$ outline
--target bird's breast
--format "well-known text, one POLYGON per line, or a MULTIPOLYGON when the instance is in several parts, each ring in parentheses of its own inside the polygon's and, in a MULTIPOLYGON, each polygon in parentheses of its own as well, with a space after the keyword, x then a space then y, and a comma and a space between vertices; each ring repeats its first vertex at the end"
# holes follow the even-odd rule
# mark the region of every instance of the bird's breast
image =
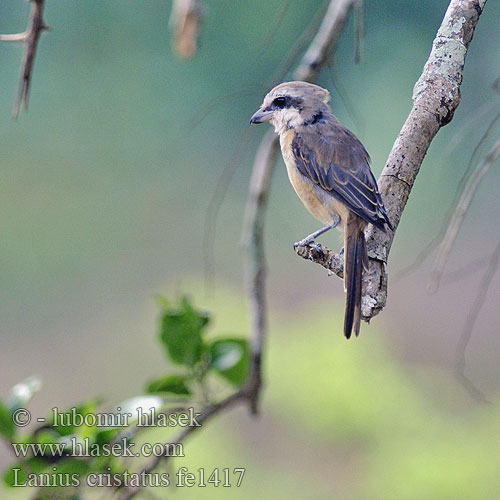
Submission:
POLYGON ((329 226, 339 216, 342 222, 346 216, 346 209, 344 205, 336 200, 331 194, 327 192, 300 173, 297 167, 291 144, 295 131, 289 130, 280 135, 280 144, 283 158, 286 166, 289 179, 296 193, 310 213, 324 224, 329 226))

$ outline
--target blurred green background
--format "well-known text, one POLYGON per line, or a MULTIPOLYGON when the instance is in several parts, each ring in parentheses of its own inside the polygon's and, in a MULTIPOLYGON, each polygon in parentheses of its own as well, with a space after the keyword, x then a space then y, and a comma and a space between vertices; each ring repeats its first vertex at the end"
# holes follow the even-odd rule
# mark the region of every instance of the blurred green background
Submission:
MULTIPOLYGON (((94 396, 103 396, 110 405, 143 392, 145 381, 164 371, 164 356, 156 338, 157 320, 156 293, 170 296, 183 290, 215 314, 217 332, 240 336, 247 332, 244 261, 239 242, 252 159, 266 126, 249 128, 248 120, 274 82, 272 76, 323 2, 264 0, 241 2, 206 0, 200 48, 194 60, 181 61, 172 53, 168 24, 171 2, 157 0, 88 2, 47 0, 45 19, 54 30, 43 35, 35 63, 29 112, 12 121, 11 112, 17 89, 22 45, 0 43, 0 133, 1 149, 0 218, 0 312, 1 316, 0 395, 28 375, 39 374, 45 386, 30 406, 35 414, 44 415, 54 406, 65 408, 94 396), (216 221, 214 288, 208 291, 203 282, 205 216, 221 176, 230 169, 234 172, 216 221)), ((467 351, 467 373, 495 404, 489 408, 476 403, 453 376, 455 349, 484 269, 456 274, 491 254, 499 237, 494 214, 499 212, 499 171, 493 167, 478 191, 455 246, 441 289, 433 296, 426 292, 431 257, 415 272, 390 283, 388 308, 352 342, 342 339, 343 294, 341 281, 295 256, 291 244, 318 227, 296 197, 280 161, 274 177, 266 228, 271 323, 261 418, 253 421, 242 409, 231 412, 192 437, 176 467, 247 467, 241 489, 176 490, 176 498, 307 498, 348 500, 371 499, 497 499, 500 486, 499 364, 500 279, 494 279, 467 351)), ((366 2, 365 63, 354 65, 352 18, 343 34, 331 69, 325 68, 319 83, 332 91, 332 107, 340 120, 357 133, 371 154, 374 173, 378 175, 411 105, 412 90, 426 60, 448 2, 444 0, 366 2)), ((499 109, 500 97, 491 88, 500 71, 499 33, 500 3, 489 1, 480 19, 467 59, 460 106, 451 124, 439 133, 426 158, 396 236, 389 264, 389 278, 410 264, 439 232, 472 152, 499 109)), ((28 19, 28 4, 12 0, 0 3, 0 33, 23 31, 28 19)), ((28 498, 26 491, 0 491, 2 498, 28 498)), ((0 466, 12 461, 8 448, 2 444, 0 466)), ((321 238, 330 247, 341 246, 334 233, 321 238)))

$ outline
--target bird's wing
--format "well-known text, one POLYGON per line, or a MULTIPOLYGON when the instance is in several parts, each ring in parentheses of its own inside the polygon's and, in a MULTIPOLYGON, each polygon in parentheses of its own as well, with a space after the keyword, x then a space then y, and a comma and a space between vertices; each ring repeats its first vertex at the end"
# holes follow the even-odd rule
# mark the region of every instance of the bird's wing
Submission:
POLYGON ((345 204, 355 213, 365 220, 384 230, 384 221, 390 226, 376 182, 369 165, 370 159, 364 147, 354 134, 337 122, 329 121, 302 127, 296 133, 292 143, 292 149, 297 168, 301 173, 334 197, 345 204))

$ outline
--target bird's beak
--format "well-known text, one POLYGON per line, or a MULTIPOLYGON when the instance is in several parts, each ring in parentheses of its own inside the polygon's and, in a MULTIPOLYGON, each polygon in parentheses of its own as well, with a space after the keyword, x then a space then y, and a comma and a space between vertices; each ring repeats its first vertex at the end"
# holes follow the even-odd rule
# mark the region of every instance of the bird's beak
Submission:
POLYGON ((258 111, 253 114, 250 120, 250 123, 257 124, 270 121, 272 119, 273 115, 273 110, 265 110, 259 109, 258 111))

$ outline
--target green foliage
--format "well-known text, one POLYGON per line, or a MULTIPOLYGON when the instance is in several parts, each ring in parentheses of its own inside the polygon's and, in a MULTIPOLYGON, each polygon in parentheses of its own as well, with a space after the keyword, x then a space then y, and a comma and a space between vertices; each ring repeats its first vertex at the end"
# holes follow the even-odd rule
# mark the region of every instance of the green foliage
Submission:
POLYGON ((98 400, 91 400, 76 407, 74 411, 70 410, 65 412, 65 417, 63 422, 59 421, 55 422, 51 418, 50 423, 51 427, 62 436, 70 436, 75 435, 83 438, 90 437, 95 433, 96 427, 87 425, 85 422, 89 421, 84 417, 88 416, 91 418, 98 410, 99 403, 98 400))
POLYGON ((202 335, 209 323, 210 319, 207 313, 195 310, 191 304, 187 297, 183 297, 177 307, 173 306, 169 306, 168 302, 163 301, 163 310, 161 322, 160 338, 166 348, 169 359, 174 362, 182 365, 193 366, 200 360, 204 350, 204 346, 202 335))
POLYGON ((162 297, 159 302, 162 307, 159 338, 165 347, 168 360, 183 367, 183 372, 179 374, 170 374, 150 382, 147 387, 148 393, 170 393, 180 395, 188 395, 192 393, 191 385, 202 384, 209 373, 214 373, 231 385, 240 386, 245 382, 248 373, 249 355, 247 341, 242 338, 221 338, 214 340, 207 339, 207 328, 210 323, 210 316, 205 312, 195 308, 188 297, 184 296, 180 300, 178 304, 172 304, 162 297))
POLYGON ((12 438, 15 433, 15 427, 13 423, 11 412, 7 408, 4 403, 0 399, 0 435, 1 435, 7 438, 12 438))
POLYGON ((9 486, 14 486, 14 484, 23 484, 27 479, 29 473, 37 474, 41 473, 48 468, 48 464, 42 458, 36 457, 31 457, 24 461, 21 461, 15 464, 4 473, 4 482, 9 486), (15 469, 20 469, 16 471, 15 469))
POLYGON ((170 393, 182 395, 187 395, 192 394, 188 387, 187 382, 189 379, 188 377, 180 375, 168 375, 164 377, 150 382, 147 387, 147 392, 152 393, 170 393))
MULTIPOLYGON (((113 413, 100 411, 101 402, 96 398, 64 411, 59 411, 57 417, 52 412, 44 425, 31 432, 17 437, 11 411, 26 406, 42 384, 34 376, 12 388, 8 406, 0 400, 0 434, 16 445, 33 444, 38 446, 36 454, 28 447, 28 454, 20 456, 19 462, 6 471, 3 478, 6 485, 13 486, 25 483, 29 478, 28 474, 53 473, 55 466, 58 475, 73 474, 81 478, 90 473, 122 474, 129 466, 119 452, 133 442, 135 419, 129 420, 129 437, 121 438, 121 433, 128 430, 122 427, 104 426, 96 418, 96 414, 113 413), (82 456, 70 456, 77 445, 83 447, 82 456), (118 452, 110 455, 106 452, 111 446, 118 452)), ((168 373, 147 383, 146 393, 155 395, 145 395, 128 399, 119 406, 121 413, 130 413, 133 417, 139 407, 146 413, 152 408, 160 410, 168 407, 168 400, 161 397, 171 395, 193 397, 200 392, 205 398, 210 397, 210 373, 216 374, 229 388, 244 384, 248 371, 248 346, 246 340, 234 337, 211 340, 206 333, 211 320, 209 314, 195 308, 187 297, 182 297, 176 305, 164 299, 160 300, 161 313, 159 339, 166 352, 168 362, 176 366, 178 373, 168 373)), ((60 487, 50 491, 57 491, 57 498, 70 498, 60 487)), ((77 498, 72 490, 71 498, 77 498)))

